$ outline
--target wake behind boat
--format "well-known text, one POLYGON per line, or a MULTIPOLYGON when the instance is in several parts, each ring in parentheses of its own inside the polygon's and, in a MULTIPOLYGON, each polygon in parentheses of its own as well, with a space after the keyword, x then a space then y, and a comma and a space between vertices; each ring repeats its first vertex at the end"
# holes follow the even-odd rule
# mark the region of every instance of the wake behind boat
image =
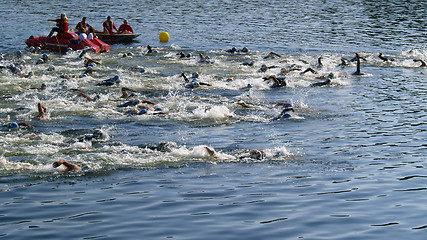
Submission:
POLYGON ((130 42, 135 41, 133 40, 142 34, 119 33, 115 33, 111 34, 102 32, 97 32, 96 34, 98 38, 107 43, 119 43, 130 42))

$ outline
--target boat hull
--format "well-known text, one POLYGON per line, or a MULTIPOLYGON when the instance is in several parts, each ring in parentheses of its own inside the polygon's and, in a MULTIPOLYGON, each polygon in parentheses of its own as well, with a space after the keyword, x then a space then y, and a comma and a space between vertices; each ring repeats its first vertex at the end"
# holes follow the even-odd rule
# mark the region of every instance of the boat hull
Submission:
POLYGON ((96 34, 98 38, 107 43, 121 43, 130 42, 135 41, 133 40, 142 34, 115 34, 98 33, 96 34))
POLYGON ((92 40, 87 39, 79 40, 75 33, 68 32, 70 33, 59 34, 50 38, 44 37, 31 37, 25 41, 28 47, 40 47, 41 49, 59 52, 66 52, 70 48, 74 50, 78 50, 89 49, 96 53, 106 52, 110 51, 110 46, 106 43, 97 38, 93 38, 92 40))

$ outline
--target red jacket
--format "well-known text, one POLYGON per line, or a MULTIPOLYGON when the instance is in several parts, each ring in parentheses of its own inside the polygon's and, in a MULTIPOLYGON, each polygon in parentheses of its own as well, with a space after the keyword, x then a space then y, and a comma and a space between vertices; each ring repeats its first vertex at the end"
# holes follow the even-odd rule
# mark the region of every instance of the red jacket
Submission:
POLYGON ((118 32, 122 32, 127 31, 133 33, 133 31, 132 27, 128 24, 123 24, 119 27, 118 32))
POLYGON ((68 32, 69 28, 68 27, 68 21, 65 21, 61 19, 57 19, 54 21, 58 24, 57 25, 62 31, 67 32, 68 32))

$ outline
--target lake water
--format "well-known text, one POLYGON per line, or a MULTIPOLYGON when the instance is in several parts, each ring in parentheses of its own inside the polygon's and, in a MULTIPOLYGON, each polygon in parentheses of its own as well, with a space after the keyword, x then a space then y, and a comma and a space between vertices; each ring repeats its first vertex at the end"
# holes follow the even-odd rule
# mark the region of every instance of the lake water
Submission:
POLYGON ((25 78, 4 69, 0 73, 0 117, 3 127, 0 133, 0 238, 7 239, 345 239, 425 239, 427 228, 426 180, 427 154, 427 100, 426 69, 413 59, 426 59, 426 4, 422 1, 339 1, 333 0, 249 1, 120 1, 36 1, 3 1, 0 6, 2 66, 9 66, 19 49, 24 53, 23 73, 34 72, 34 77, 25 78), (125 18, 140 36, 131 44, 113 44, 109 53, 85 55, 99 61, 91 75, 81 78, 61 78, 60 75, 81 75, 85 68, 79 52, 49 53, 49 63, 35 64, 44 52, 30 53, 24 44, 28 36, 45 36, 54 25, 46 19, 56 18, 65 11, 73 28, 84 15, 92 26, 99 30, 106 17, 110 14, 118 27, 125 18), (129 111, 140 111, 137 107, 117 107, 131 99, 154 101, 153 108, 161 107, 163 115, 151 110, 142 115, 128 115, 129 111), (292 66, 300 69, 285 74, 287 87, 271 88, 272 82, 262 80, 292 66), (64 173, 53 168, 52 163, 64 159, 86 169, 78 172, 64 173), (199 81, 211 84, 188 90, 180 73, 189 76, 198 71, 199 81), (340 67, 341 58, 352 59, 357 52, 362 56, 361 69, 366 75, 354 76, 356 62, 340 67), (288 119, 276 119, 283 109, 274 106, 281 102, 291 102, 295 110, 288 119), (36 128, 7 129, 7 123, 23 120, 36 128), (116 75, 120 76, 121 84, 108 87, 95 85, 116 75), (310 85, 324 80, 317 78, 332 72, 334 77, 329 85, 316 87, 310 85), (34 121, 39 101, 47 108, 46 119, 34 121), (137 90, 136 96, 129 99, 120 98, 122 86, 137 90), (75 89, 83 89, 86 94, 100 99, 92 103, 80 97, 75 89), (81 139, 100 129, 105 138, 90 140, 81 139), (169 42, 160 43, 158 37, 163 30, 170 34, 169 42), (228 53, 232 47, 250 49, 248 53, 228 53), (200 63, 199 53, 210 57, 211 63, 200 63), (252 150, 262 150, 263 156, 259 158, 249 155, 252 150), (387 62, 379 59, 379 51, 392 60, 387 62), (272 50, 281 57, 265 58, 272 50), (264 72, 258 71, 263 63, 271 68, 264 72), (300 73, 311 66, 317 73, 300 73), (131 69, 139 66, 145 69, 144 74, 131 69), (151 45, 156 52, 147 54, 147 45, 151 45), (181 58, 176 54, 181 51, 191 58, 181 58), (315 68, 320 56, 323 68, 315 68), (46 90, 34 89, 45 83, 46 90), (122 58, 123 53, 131 53, 130 57, 122 58), (207 146, 217 153, 210 155, 207 146), (242 65, 254 61, 253 67, 242 65))

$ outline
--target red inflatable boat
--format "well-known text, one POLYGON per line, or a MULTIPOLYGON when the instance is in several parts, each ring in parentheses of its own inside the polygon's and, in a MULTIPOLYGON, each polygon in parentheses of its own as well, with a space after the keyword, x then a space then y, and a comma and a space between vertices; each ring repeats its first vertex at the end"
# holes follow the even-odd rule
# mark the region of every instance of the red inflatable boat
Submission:
POLYGON ((89 48, 95 53, 106 52, 110 51, 110 46, 96 37, 91 40, 87 39, 80 40, 77 34, 73 32, 64 32, 66 33, 61 33, 56 36, 52 36, 51 38, 42 37, 38 37, 34 38, 33 36, 26 40, 26 44, 30 47, 39 47, 43 49, 60 52, 67 52, 68 48, 75 50, 81 50, 89 48))

